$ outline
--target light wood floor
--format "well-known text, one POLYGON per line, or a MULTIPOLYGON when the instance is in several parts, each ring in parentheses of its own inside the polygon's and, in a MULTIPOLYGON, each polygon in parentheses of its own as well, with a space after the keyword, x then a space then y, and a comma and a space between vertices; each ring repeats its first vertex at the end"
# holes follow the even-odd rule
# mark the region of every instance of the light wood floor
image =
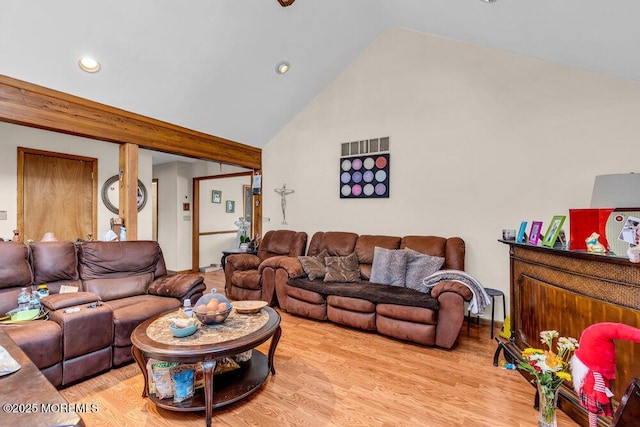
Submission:
MULTIPOLYGON (((458 344, 453 350, 424 347, 398 341, 375 334, 297 317, 281 312, 283 333, 275 356, 276 375, 270 377, 259 391, 241 402, 214 411, 213 424, 219 426, 460 426, 537 426, 537 414, 533 407, 534 388, 517 372, 492 366, 495 343, 490 338, 490 326, 472 324, 469 337, 464 324, 458 344)), ((135 362, 60 391, 70 403, 97 404, 97 412, 82 414, 87 426, 203 426, 205 422, 204 412, 173 412, 158 408, 148 399, 142 399, 143 378, 135 362)), ((207 286, 223 292, 223 277, 221 272, 205 273, 207 286)), ((560 411, 558 417, 559 426, 573 426, 577 425, 560 411)), ((266 353, 267 343, 259 348, 266 353)))

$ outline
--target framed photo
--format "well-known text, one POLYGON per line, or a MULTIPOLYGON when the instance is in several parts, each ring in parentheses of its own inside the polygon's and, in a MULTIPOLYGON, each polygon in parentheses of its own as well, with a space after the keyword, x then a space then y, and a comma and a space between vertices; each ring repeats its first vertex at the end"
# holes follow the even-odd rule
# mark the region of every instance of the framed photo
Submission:
POLYGON ((517 243, 523 243, 525 242, 526 234, 527 221, 522 221, 520 225, 519 230, 517 236, 517 240, 516 238, 517 243))
POLYGON ((551 221, 549 226, 543 238, 542 243, 544 246, 553 247, 555 243, 562 228, 562 226, 567 216, 554 216, 551 221))
POLYGON ((226 212, 229 213, 234 213, 235 211, 235 201, 227 200, 226 203, 226 212))
POLYGON ((539 240, 543 223, 540 221, 533 221, 531 225, 529 236, 528 243, 532 245, 538 245, 539 240))
POLYGON ((640 218, 628 216, 625 223, 618 236, 618 240, 624 241, 634 246, 640 244, 640 218))
POLYGON ((221 202, 221 196, 222 192, 217 190, 212 190, 212 203, 215 203, 220 204, 221 202))

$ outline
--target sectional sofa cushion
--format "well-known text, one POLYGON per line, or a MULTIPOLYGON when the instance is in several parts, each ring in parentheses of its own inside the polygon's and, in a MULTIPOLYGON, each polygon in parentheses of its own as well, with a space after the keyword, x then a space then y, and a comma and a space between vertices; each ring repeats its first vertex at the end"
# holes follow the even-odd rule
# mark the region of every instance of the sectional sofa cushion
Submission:
POLYGON ((0 288, 5 288, 25 286, 29 286, 33 280, 33 275, 29 263, 29 248, 19 243, 11 242, 2 242, 0 245, 0 258, 3 262, 0 265, 0 288))
POLYGON ((57 242, 37 242, 30 245, 31 254, 34 277, 34 283, 38 284, 43 283, 49 283, 57 281, 75 281, 79 279, 77 267, 77 247, 73 242, 67 241, 61 241, 57 242))
POLYGON ((402 287, 393 287, 359 280, 351 283, 346 287, 343 282, 322 282, 316 281, 312 282, 304 278, 297 278, 288 280, 292 290, 303 290, 310 291, 315 295, 334 295, 351 298, 356 298, 370 301, 377 304, 382 303, 426 308, 436 310, 440 307, 438 301, 429 294, 402 287))

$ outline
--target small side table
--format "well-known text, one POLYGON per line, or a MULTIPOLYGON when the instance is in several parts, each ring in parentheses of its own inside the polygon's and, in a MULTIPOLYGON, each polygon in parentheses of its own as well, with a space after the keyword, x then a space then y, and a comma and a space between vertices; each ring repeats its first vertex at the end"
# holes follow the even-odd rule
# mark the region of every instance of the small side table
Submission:
POLYGON ((258 251, 254 250, 250 250, 248 249, 244 250, 239 248, 232 248, 234 249, 229 249, 225 250, 222 252, 223 254, 221 258, 221 263, 222 269, 224 272, 226 261, 226 257, 233 254, 252 254, 256 255, 258 251))
MULTIPOLYGON (((495 303, 495 297, 502 297, 503 309, 503 319, 506 319, 506 304, 505 297, 504 293, 500 290, 491 288, 484 288, 487 294, 492 300, 491 304, 492 308, 491 319, 491 339, 495 338, 494 337, 494 325, 495 303)), ((469 335, 470 328, 471 314, 469 310, 467 317, 467 331, 469 335)), ((476 316, 476 323, 479 325, 480 316, 476 316)))

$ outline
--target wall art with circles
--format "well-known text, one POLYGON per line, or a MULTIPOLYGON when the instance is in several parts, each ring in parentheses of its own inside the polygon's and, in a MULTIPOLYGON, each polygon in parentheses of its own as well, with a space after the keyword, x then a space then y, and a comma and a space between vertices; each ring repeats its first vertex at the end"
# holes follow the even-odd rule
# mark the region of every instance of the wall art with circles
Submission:
POLYGON ((389 198, 389 163, 390 155, 388 154, 373 154, 354 157, 342 157, 340 160, 340 198, 389 198))

